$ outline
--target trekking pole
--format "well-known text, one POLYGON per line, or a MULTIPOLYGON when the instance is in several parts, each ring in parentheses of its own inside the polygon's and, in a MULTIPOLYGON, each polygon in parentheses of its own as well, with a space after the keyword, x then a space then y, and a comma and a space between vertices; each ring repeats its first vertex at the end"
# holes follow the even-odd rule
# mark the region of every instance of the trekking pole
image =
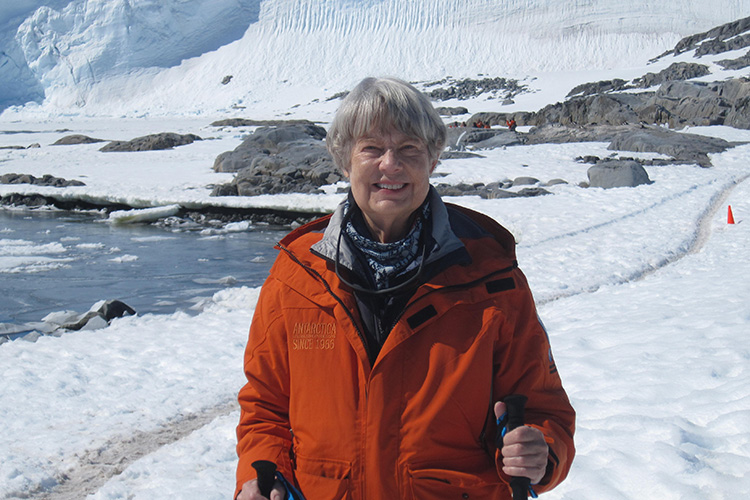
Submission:
MULTIPOLYGON (((524 425, 525 405, 527 401, 527 397, 519 394, 514 394, 506 397, 503 401, 506 406, 507 415, 508 419, 506 428, 509 432, 516 428, 524 425)), ((513 500, 527 500, 530 486, 530 479, 526 477, 514 477, 511 478, 510 484, 513 496, 513 500)))
POLYGON ((273 462, 262 460, 252 462, 252 467, 256 469, 257 475, 258 487, 262 496, 270 499, 270 495, 275 483, 276 477, 276 466, 273 462))

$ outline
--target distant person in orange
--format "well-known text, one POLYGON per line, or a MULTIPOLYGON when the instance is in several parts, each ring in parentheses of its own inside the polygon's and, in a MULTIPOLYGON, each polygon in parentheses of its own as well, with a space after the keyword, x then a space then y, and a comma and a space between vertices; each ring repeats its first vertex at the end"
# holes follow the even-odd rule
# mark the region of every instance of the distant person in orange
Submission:
POLYGON ((506 124, 510 131, 515 131, 517 126, 516 121, 512 118, 506 120, 506 124))
POLYGON ((283 499, 291 488, 309 500, 491 499, 510 500, 511 477, 527 478, 524 490, 547 491, 565 479, 574 456, 574 411, 564 390, 526 278, 518 267, 513 236, 489 216, 444 202, 429 182, 446 142, 446 127, 426 96, 403 80, 366 78, 343 100, 325 140, 335 163, 350 180, 350 192, 332 214, 295 229, 277 244, 280 252, 258 297, 243 365, 247 382, 239 393, 237 500, 283 499), (528 397, 524 421, 500 432, 513 393, 528 397), (274 464, 280 475, 256 474, 257 463, 274 464), (268 493, 261 495, 258 475, 268 493))

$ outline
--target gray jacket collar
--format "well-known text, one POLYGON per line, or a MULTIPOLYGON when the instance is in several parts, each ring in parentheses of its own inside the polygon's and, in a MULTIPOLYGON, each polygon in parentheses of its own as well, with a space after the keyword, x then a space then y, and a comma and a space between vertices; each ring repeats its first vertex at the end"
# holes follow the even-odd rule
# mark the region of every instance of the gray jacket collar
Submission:
MULTIPOLYGON (((429 194, 431 207, 431 224, 427 226, 432 228, 431 236, 434 246, 429 251, 425 264, 429 264, 463 247, 463 244, 451 229, 447 208, 434 187, 430 186, 429 194)), ((334 261, 338 258, 339 264, 350 270, 355 269, 356 255, 351 247, 348 239, 341 234, 344 216, 343 201, 333 213, 326 228, 322 239, 310 248, 316 253, 325 258, 334 261)))

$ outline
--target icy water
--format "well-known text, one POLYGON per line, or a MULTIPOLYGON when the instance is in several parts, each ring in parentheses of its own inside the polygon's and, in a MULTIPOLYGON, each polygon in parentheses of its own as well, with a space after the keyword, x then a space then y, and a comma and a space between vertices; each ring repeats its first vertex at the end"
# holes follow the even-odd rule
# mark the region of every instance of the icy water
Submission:
POLYGON ((60 212, 0 211, 0 323, 22 324, 41 321, 48 313, 65 310, 84 312, 101 299, 116 299, 124 302, 140 313, 171 313, 177 310, 187 311, 202 299, 227 286, 259 286, 265 279, 277 252, 272 247, 289 229, 250 226, 246 223, 231 224, 223 228, 210 229, 193 227, 160 227, 152 225, 112 225, 104 221, 100 215, 60 212))

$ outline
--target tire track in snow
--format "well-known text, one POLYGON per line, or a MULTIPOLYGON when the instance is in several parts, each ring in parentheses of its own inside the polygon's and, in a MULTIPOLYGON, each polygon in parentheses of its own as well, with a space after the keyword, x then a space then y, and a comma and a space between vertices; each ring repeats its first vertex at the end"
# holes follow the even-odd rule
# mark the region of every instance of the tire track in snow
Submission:
POLYGON ((21 497, 36 500, 78 500, 96 492, 110 479, 120 474, 134 462, 154 452, 164 446, 176 442, 210 423, 218 417, 226 415, 239 408, 237 401, 232 400, 198 412, 165 423, 157 429, 146 431, 135 430, 131 434, 114 436, 101 445, 78 454, 78 463, 72 468, 56 475, 57 485, 50 489, 39 487, 35 491, 26 493, 21 497))
MULTIPOLYGON (((562 299, 596 291, 602 286, 609 285, 620 285, 641 280, 659 270, 680 260, 688 255, 698 252, 706 243, 711 233, 711 223, 718 210, 736 187, 750 177, 750 173, 741 177, 732 179, 726 183, 710 198, 706 207, 696 222, 695 229, 685 247, 678 248, 676 252, 654 264, 637 269, 617 280, 592 285, 585 288, 564 293, 560 293, 536 301, 539 306, 562 299)), ((698 187, 696 186, 687 190, 664 199, 645 208, 612 220, 586 228, 552 237, 534 244, 536 245, 564 238, 572 237, 614 224, 619 221, 639 215, 691 192, 698 187)))

